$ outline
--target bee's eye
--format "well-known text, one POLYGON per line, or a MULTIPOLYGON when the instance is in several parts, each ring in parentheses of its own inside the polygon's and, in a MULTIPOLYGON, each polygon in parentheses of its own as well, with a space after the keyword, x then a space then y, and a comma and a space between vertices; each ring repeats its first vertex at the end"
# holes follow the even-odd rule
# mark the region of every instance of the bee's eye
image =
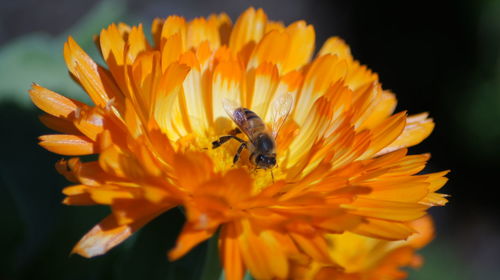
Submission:
POLYGON ((256 163, 265 166, 273 166, 276 164, 276 160, 275 157, 271 156, 266 156, 268 155, 261 154, 256 157, 256 163))
POLYGON ((263 162, 265 160, 265 156, 261 154, 262 155, 258 155, 256 159, 256 162, 259 163, 263 162))

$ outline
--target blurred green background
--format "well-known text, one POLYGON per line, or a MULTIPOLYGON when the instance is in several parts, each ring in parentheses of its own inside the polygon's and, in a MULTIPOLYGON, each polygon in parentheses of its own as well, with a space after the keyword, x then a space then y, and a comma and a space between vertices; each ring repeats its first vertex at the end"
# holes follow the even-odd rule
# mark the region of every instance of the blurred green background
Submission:
POLYGON ((500 204, 493 193, 498 186, 497 174, 500 163, 500 1, 418 1, 414 2, 354 1, 311 1, 301 0, 247 1, 241 0, 125 1, 1 0, 0 5, 0 157, 0 259, 0 279, 201 279, 201 268, 208 244, 203 244, 175 263, 168 263, 166 255, 183 223, 181 212, 173 210, 161 216, 123 244, 106 255, 89 260, 68 254, 77 240, 109 211, 101 207, 68 207, 61 204, 61 189, 68 183, 54 171, 53 165, 60 157, 37 147, 37 136, 50 132, 40 124, 37 117, 40 113, 29 101, 27 90, 35 82, 60 93, 84 101, 88 100, 82 90, 69 78, 62 56, 63 44, 69 34, 95 59, 100 59, 91 38, 109 23, 121 21, 131 24, 143 22, 148 26, 154 17, 176 14, 191 18, 225 10, 233 19, 250 5, 264 8, 270 18, 288 23, 302 18, 316 27, 318 45, 331 35, 341 36, 351 46, 354 56, 379 74, 385 88, 396 92, 399 102, 398 110, 408 109, 410 113, 429 111, 437 123, 434 133, 424 143, 413 149, 413 153, 432 152, 433 157, 427 171, 451 169, 450 181, 442 191, 451 195, 449 206, 431 210, 436 220, 438 236, 422 253, 427 261, 422 269, 411 272, 410 279, 500 279, 500 204))

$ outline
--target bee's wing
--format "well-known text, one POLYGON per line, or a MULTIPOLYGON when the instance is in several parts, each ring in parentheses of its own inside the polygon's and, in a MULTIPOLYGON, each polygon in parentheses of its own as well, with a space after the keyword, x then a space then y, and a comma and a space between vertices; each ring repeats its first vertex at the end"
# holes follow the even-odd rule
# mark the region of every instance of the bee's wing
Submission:
POLYGON ((272 135, 276 140, 279 131, 285 122, 287 118, 293 107, 294 100, 292 94, 286 93, 276 98, 272 105, 272 114, 271 123, 272 135))
POLYGON ((232 100, 226 99, 228 98, 223 98, 222 103, 223 107, 227 114, 240 129, 242 131, 250 137, 246 128, 245 124, 247 123, 247 119, 245 115, 242 110, 236 110, 242 108, 239 104, 232 100))

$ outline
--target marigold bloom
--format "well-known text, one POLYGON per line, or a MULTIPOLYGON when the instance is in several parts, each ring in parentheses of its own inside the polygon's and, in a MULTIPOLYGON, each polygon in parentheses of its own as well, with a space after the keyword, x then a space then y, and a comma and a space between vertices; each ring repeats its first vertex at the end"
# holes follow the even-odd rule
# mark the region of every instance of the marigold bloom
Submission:
POLYGON ((186 209, 187 221, 175 247, 168 253, 171 260, 177 259, 220 229, 220 253, 227 279, 241 279, 247 269, 258 279, 287 278, 292 264, 313 262, 333 266, 336 262, 328 250, 328 234, 349 232, 387 240, 402 240, 414 233, 411 221, 423 216, 430 206, 446 204, 445 196, 435 192, 446 183, 445 172, 417 175, 425 166, 430 155, 407 155, 407 148, 419 143, 431 133, 434 124, 426 113, 410 116, 403 112, 393 114, 396 103, 395 95, 381 88, 377 75, 352 58, 349 47, 339 38, 330 38, 313 58, 315 33, 313 27, 300 20, 285 27, 282 23, 269 21, 263 11, 250 8, 241 15, 234 25, 225 13, 189 21, 177 16, 154 20, 151 31, 154 42, 148 42, 141 25, 112 24, 101 32, 96 41, 107 67, 96 64, 70 36, 64 47, 64 55, 71 75, 88 93, 94 104, 88 105, 65 97, 35 84, 30 91, 33 102, 47 113, 41 117, 42 122, 62 134, 40 136, 41 145, 49 151, 68 156, 99 155, 96 161, 82 161, 77 157, 60 161, 55 167, 75 184, 64 189, 65 203, 72 205, 104 204, 111 206, 112 214, 88 232, 76 246, 74 252, 87 257, 103 254, 121 242, 153 218, 173 207, 181 205, 186 209), (272 171, 255 169, 244 150, 240 161, 233 165, 232 161, 238 143, 229 143, 212 150, 210 144, 236 127, 224 111, 221 100, 229 98, 252 110, 269 124, 272 118, 274 101, 284 93, 292 95, 295 101, 293 109, 277 138, 277 165, 272 171))
POLYGON ((432 220, 429 216, 425 216, 417 220, 410 222, 416 231, 407 240, 395 241, 389 241, 371 238, 347 232, 340 234, 331 234, 327 235, 329 242, 329 251, 331 258, 335 261, 335 266, 312 262, 306 265, 295 265, 291 273, 294 279, 308 279, 321 280, 325 279, 348 280, 392 280, 403 279, 407 277, 407 273, 399 268, 407 266, 417 268, 421 266, 423 261, 421 257, 415 254, 415 250, 419 249, 424 246, 432 240, 434 236, 434 232, 432 220))

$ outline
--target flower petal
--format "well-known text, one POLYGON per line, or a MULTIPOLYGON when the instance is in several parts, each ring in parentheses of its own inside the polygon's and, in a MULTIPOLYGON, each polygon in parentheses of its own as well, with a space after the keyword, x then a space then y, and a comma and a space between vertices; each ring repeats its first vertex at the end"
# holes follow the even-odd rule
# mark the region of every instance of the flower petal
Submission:
POLYGON ((221 230, 220 237, 220 255, 224 269, 225 275, 225 279, 230 280, 241 280, 243 277, 245 272, 245 268, 242 257, 240 247, 239 249, 238 237, 241 233, 237 231, 236 227, 231 223, 223 226, 221 230))
POLYGON ((264 34, 267 19, 266 15, 262 9, 255 10, 253 7, 249 7, 244 13, 240 15, 234 26, 229 39, 229 47, 237 53, 249 43, 253 42, 257 42, 261 39, 264 34))
POLYGON ((73 39, 72 37, 69 37, 64 47, 64 56, 69 70, 89 95, 93 102, 100 107, 105 107, 108 103, 113 98, 118 105, 123 105, 123 95, 115 85, 107 70, 97 65, 80 47, 73 39))
POLYGON ((195 246, 201 242, 211 237, 215 233, 216 228, 201 229, 197 229, 196 226, 192 225, 191 223, 187 223, 184 227, 177 240, 175 247, 170 250, 168 254, 168 258, 173 261, 178 259, 184 255, 195 246))
POLYGON ((58 117, 62 117, 67 118, 71 115, 76 113, 79 108, 86 107, 84 103, 65 97, 47 89, 37 84, 33 84, 31 89, 29 91, 31 99, 36 106, 47 113, 53 116, 58 117))
POLYGON ((46 149, 52 152, 63 155, 71 155, 75 156, 82 155, 88 155, 96 153, 98 151, 96 147, 95 143, 88 138, 84 136, 70 135, 58 134, 56 135, 45 135, 39 137, 40 141, 40 145, 46 149))
POLYGON ((252 227, 248 221, 242 221, 238 226, 242 232, 239 236, 238 239, 241 252, 246 265, 254 277, 258 279, 272 279, 276 277, 281 279, 286 278, 288 271, 288 262, 287 257, 283 251, 280 244, 275 238, 270 230, 258 230, 252 227))
POLYGON ((146 216, 130 224, 119 225, 113 215, 110 215, 95 226, 81 239, 73 249, 71 253, 76 253, 84 257, 89 258, 105 254, 108 251, 122 242, 144 225, 156 216, 156 214, 151 214, 153 215, 146 216))
POLYGON ((400 136, 387 146, 376 154, 380 155, 402 148, 410 147, 418 144, 430 135, 434 127, 434 123, 431 118, 427 118, 428 114, 426 113, 421 113, 421 114, 410 116, 407 119, 406 124, 403 131, 400 136))

